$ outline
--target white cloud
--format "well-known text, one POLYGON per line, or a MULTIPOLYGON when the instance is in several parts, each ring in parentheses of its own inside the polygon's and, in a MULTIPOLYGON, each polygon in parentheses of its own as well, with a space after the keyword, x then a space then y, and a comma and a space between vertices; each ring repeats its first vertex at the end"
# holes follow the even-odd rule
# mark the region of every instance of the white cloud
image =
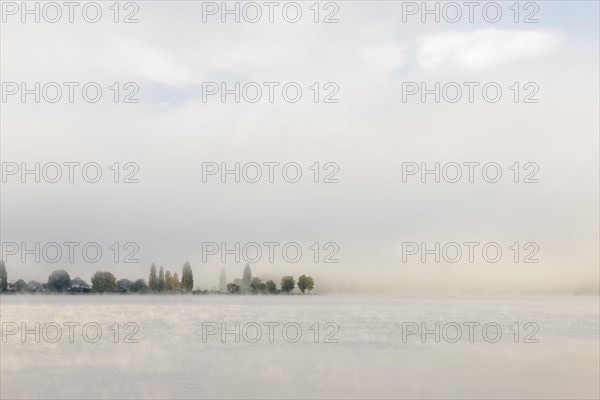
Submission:
POLYGON ((116 56, 103 58, 108 70, 115 74, 121 74, 125 71, 134 71, 141 77, 148 80, 179 88, 184 88, 188 85, 194 84, 198 82, 197 71, 189 67, 183 62, 182 57, 173 52, 145 44, 132 41, 125 41, 122 40, 113 42, 109 49, 106 50, 106 54, 116 54, 116 56))
POLYGON ((363 49, 360 55, 363 62, 373 69, 381 70, 385 72, 391 72, 407 63, 407 58, 404 47, 394 44, 388 43, 363 49))
POLYGON ((475 31, 438 33, 424 36, 417 40, 416 58, 420 66, 425 69, 456 67, 465 68, 471 70, 480 70, 504 64, 532 58, 552 52, 560 43, 562 36, 556 33, 545 31, 536 31, 485 29, 475 31))

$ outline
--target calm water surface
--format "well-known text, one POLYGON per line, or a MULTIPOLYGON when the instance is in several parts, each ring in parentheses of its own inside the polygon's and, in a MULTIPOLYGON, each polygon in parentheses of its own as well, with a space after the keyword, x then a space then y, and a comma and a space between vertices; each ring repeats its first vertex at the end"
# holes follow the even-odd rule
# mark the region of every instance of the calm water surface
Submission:
POLYGON ((3 331, 0 372, 0 397, 5 398, 318 398, 600 398, 599 297, 431 298, 332 296, 111 296, 1 296, 0 315, 3 331), (435 322, 440 322, 439 335, 415 333, 403 340, 402 327, 419 327, 422 322, 435 333, 435 322), (484 338, 482 327, 488 323, 497 323, 503 336, 497 337, 497 325, 490 326, 484 338), (471 343, 466 323, 475 323, 471 343), (21 338, 22 322, 32 332, 21 338), (36 344, 35 322, 40 322, 39 340, 36 344), (457 324, 462 328, 462 336, 457 340, 457 324), (63 335, 57 340, 57 325, 63 335), (224 327, 228 332, 223 339, 221 332, 224 327))

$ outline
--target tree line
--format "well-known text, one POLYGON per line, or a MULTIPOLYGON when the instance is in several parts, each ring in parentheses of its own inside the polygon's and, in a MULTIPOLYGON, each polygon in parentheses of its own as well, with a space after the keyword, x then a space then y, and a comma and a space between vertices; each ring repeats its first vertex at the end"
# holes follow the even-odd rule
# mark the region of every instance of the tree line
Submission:
MULTIPOLYGON (((27 283, 20 278, 9 287, 8 282, 7 270, 4 261, 0 260, 0 291, 25 292, 59 292, 82 293, 95 292, 99 293, 124 292, 142 293, 151 292, 193 292, 194 280, 191 264, 186 261, 182 267, 181 281, 177 272, 172 273, 161 266, 157 274, 156 264, 152 263, 147 283, 143 278, 132 281, 124 278, 119 280, 109 271, 97 271, 91 278, 91 286, 79 277, 71 278, 68 272, 62 269, 55 270, 50 274, 46 283, 42 283, 32 280, 27 283)), ((219 293, 238 294, 275 294, 283 292, 290 293, 297 286, 302 293, 309 292, 314 289, 314 281, 311 276, 301 275, 296 282, 292 276, 285 276, 281 279, 280 290, 272 279, 264 282, 259 277, 252 277, 250 265, 246 264, 241 279, 236 279, 232 282, 226 283, 225 272, 224 268, 221 269, 220 286, 219 293)))
MULTIPOLYGON (((62 269, 55 270, 50 274, 46 283, 42 283, 32 280, 27 283, 20 278, 11 285, 10 291, 17 292, 33 292, 82 293, 95 292, 99 293, 112 292, 132 292, 136 293, 153 292, 188 292, 192 291, 194 283, 192 268, 189 262, 184 262, 181 282, 177 272, 172 274, 168 271, 164 272, 161 265, 158 277, 156 273, 156 265, 152 264, 148 283, 143 279, 138 279, 134 281, 124 278, 119 280, 109 271, 97 271, 91 278, 91 285, 79 277, 71 278, 68 272, 62 269)), ((7 271, 4 261, 0 260, 0 292, 9 291, 7 271)))
MULTIPOLYGON (((269 280, 263 283, 259 277, 252 277, 250 265, 246 263, 241 279, 234 279, 234 281, 226 284, 225 273, 224 267, 221 270, 221 292, 226 292, 232 294, 274 294, 282 292, 289 293, 295 288, 296 282, 292 276, 286 276, 282 277, 279 290, 273 280, 269 280)), ((298 288, 303 294, 307 291, 310 292, 314 287, 314 280, 311 276, 301 275, 298 279, 298 288)))
POLYGON ((188 292, 193 290, 194 282, 192 269, 190 263, 186 261, 183 266, 181 282, 177 272, 173 273, 173 274, 169 271, 164 272, 163 267, 161 265, 157 276, 156 265, 152 263, 148 282, 147 289, 154 292, 165 292, 182 290, 188 292))

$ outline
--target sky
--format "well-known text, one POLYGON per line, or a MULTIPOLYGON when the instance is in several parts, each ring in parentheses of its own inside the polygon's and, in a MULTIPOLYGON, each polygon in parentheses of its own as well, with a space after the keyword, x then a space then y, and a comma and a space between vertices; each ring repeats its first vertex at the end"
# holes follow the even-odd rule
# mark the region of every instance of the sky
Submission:
POLYGON ((223 265, 229 281, 241 276, 246 259, 207 254, 207 244, 261 244, 262 257, 251 265, 255 276, 313 275, 319 293, 405 293, 462 294, 501 293, 597 293, 599 284, 599 183, 598 2, 535 2, 536 8, 520 2, 517 24, 510 2, 499 2, 503 14, 496 23, 486 21, 478 8, 471 24, 463 7, 460 22, 434 21, 431 15, 425 23, 402 2, 320 2, 317 24, 309 2, 299 2, 303 17, 291 24, 276 9, 273 24, 266 19, 267 8, 258 1, 264 16, 256 23, 220 19, 220 15, 202 14, 216 3, 146 1, 119 11, 120 20, 133 11, 139 23, 114 23, 110 2, 100 2, 103 13, 99 23, 87 23, 76 10, 74 22, 23 21, 3 7, 0 67, 2 86, 0 155, 3 173, 0 210, 2 251, 11 279, 44 280, 58 267, 87 280, 98 270, 112 271, 118 278, 147 278, 151 262, 180 273, 186 259, 192 264, 197 288, 216 288, 223 265), (22 83, 78 82, 71 104, 64 85, 61 100, 55 103, 6 94, 22 83), (458 183, 421 181, 419 173, 402 178, 407 165, 462 165, 462 178, 458 183), (202 176, 208 164, 230 167, 261 165, 262 179, 256 183, 215 175, 202 176), (72 264, 65 253, 55 263, 51 255, 21 259, 23 242, 30 248, 58 242, 66 253, 65 242, 79 242, 72 264), (11 174, 13 166, 33 168, 35 163, 63 165, 63 178, 56 183, 11 174), (435 263, 434 255, 405 254, 413 243, 434 248, 436 244, 461 243, 462 259, 450 263, 453 253, 435 263), (248 98, 259 85, 263 95, 256 103, 206 94, 209 87, 248 85, 248 98), (103 173, 98 183, 87 183, 76 168, 74 183, 67 181, 65 162, 96 163, 103 173), (448 85, 447 96, 435 103, 434 96, 406 95, 407 88, 431 88, 448 85), (88 82, 95 82, 104 90, 97 104, 83 101, 80 88, 88 82), (481 166, 490 162, 501 167, 501 179, 493 184, 482 178, 481 166), (300 167, 303 176, 293 184, 282 178, 281 167, 288 162, 300 167), (90 263, 80 252, 85 243, 97 243, 102 250, 101 260, 90 263), (303 90, 296 103, 285 101, 281 88, 292 81, 303 90), (481 87, 491 82, 503 91, 498 102, 485 101, 481 87), (300 260, 291 263, 280 251, 287 242, 303 249, 300 260), (480 249, 489 242, 503 254, 498 262, 487 262, 480 249), (472 184, 467 180, 465 163, 479 162, 472 184), (268 182, 266 163, 277 162, 273 183, 268 182), (477 242, 473 263, 468 261, 466 243, 477 242), (273 262, 269 262, 265 243, 277 242, 273 262), (271 103, 264 82, 276 82, 271 103), (459 86, 463 96, 456 102, 447 101, 459 86), (119 83, 119 102, 113 102, 113 82, 119 83), (472 103, 464 82, 475 82, 472 103), (129 93, 138 103, 122 102, 129 93), (136 262, 123 262, 133 251, 136 262), (327 15, 338 23, 322 23, 327 15))

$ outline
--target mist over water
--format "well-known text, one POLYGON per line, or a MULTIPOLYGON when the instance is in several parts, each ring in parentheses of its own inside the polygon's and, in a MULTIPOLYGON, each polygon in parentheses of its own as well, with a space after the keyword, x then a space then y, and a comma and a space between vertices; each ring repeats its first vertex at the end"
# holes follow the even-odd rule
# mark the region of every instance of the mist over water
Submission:
MULTIPOLYGON (((31 333, 22 344, 19 335, 10 337, 2 345, 2 398, 315 398, 597 398, 599 394, 599 305, 596 297, 430 298, 329 296, 291 297, 245 296, 2 296, 1 321, 41 322, 94 321, 103 327, 103 338, 97 343, 87 343, 76 330, 73 343, 68 342, 67 335, 58 343, 35 343, 31 333), (450 343, 442 339, 437 344, 430 333, 423 344, 420 334, 409 336, 405 343, 402 339, 402 322, 426 322, 431 330, 435 323, 496 322, 502 327, 502 338, 496 343, 487 343, 478 330, 474 331, 474 342, 470 344, 466 330, 458 342, 450 343), (248 328, 237 344, 231 332, 222 343, 220 334, 211 335, 203 343, 201 323, 223 323, 233 333, 236 322, 244 326, 253 322, 263 327, 263 337, 253 344, 243 338, 254 339, 256 332, 248 328), (285 341, 280 331, 274 329, 274 341, 270 343, 264 322, 297 323, 302 329, 302 337, 295 343, 285 341), (110 323, 137 322, 139 343, 114 343, 110 323), (517 344, 509 327, 515 323, 537 322, 539 330, 533 337, 539 343, 523 343, 524 330, 517 344), (334 330, 322 330, 327 322, 338 324, 339 329, 331 338, 338 343, 324 343, 324 338, 334 330), (314 322, 320 323, 319 343, 314 343, 314 322)), ((296 332, 290 328, 288 337, 295 338, 296 332)), ((449 329, 446 335, 454 337, 455 333, 449 329)))
POLYGON ((600 278, 595 278, 600 272, 595 268, 574 268, 570 274, 565 274, 565 268, 548 268, 544 266, 528 264, 519 266, 509 265, 496 266, 482 265, 459 266, 453 265, 442 265, 436 266, 426 265, 392 267, 378 270, 367 267, 357 275, 358 279, 351 281, 343 279, 343 270, 336 267, 335 272, 323 270, 313 272, 319 278, 318 293, 329 294, 382 294, 443 296, 452 295, 598 295, 600 290, 600 278))

